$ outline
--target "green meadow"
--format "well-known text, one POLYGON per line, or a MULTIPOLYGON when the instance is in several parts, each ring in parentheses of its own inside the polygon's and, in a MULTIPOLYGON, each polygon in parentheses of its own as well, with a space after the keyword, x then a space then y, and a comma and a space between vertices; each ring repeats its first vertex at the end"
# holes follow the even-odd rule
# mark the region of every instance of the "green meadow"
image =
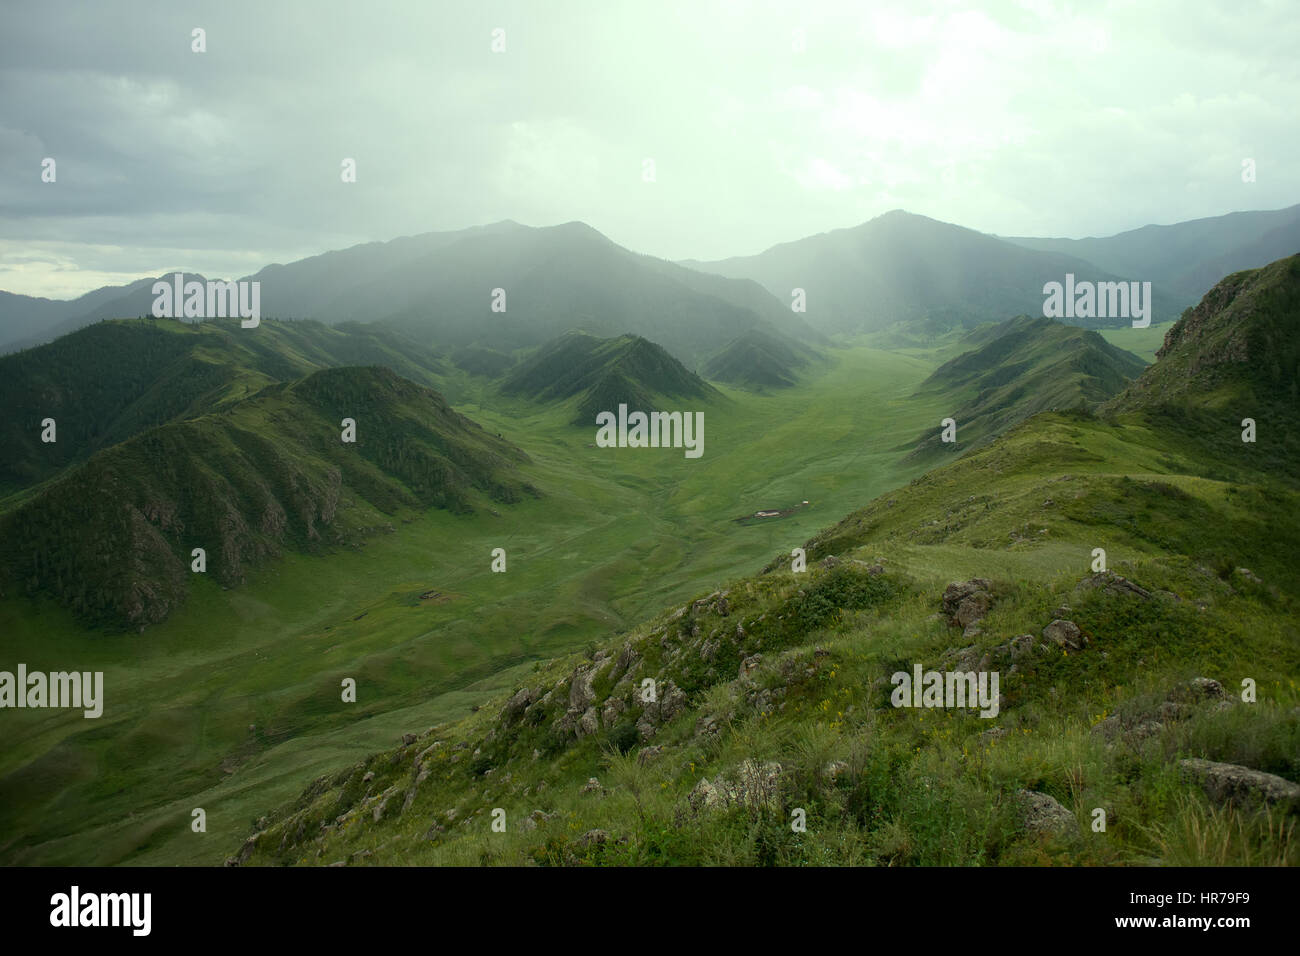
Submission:
POLYGON ((939 398, 915 399, 912 393, 938 363, 937 355, 894 353, 857 345, 834 350, 794 388, 762 394, 722 387, 722 398, 705 405, 705 455, 693 461, 675 449, 597 449, 592 428, 572 427, 573 408, 503 399, 480 380, 453 371, 437 383, 456 409, 523 449, 533 461, 521 470, 543 496, 509 505, 480 500, 473 515, 407 511, 391 516, 394 531, 370 536, 358 547, 313 557, 292 552, 256 568, 244 585, 228 590, 201 579, 180 611, 142 633, 89 632, 53 603, 13 599, 0 602, 5 659, 33 670, 104 670, 106 704, 98 721, 56 710, 9 712, 12 735, 0 757, 0 832, 13 835, 0 848, 0 860, 12 864, 220 864, 260 815, 297 795, 312 778, 393 744, 402 733, 461 717, 534 665, 617 635, 704 586, 744 575, 890 488, 907 483, 921 468, 901 461, 911 442, 946 414, 939 398), (759 509, 787 509, 806 500, 810 505, 784 517, 736 523, 759 509), (506 549, 507 572, 489 571, 494 548, 506 549), (357 703, 340 700, 344 678, 357 680, 357 703), (191 832, 193 809, 205 810, 207 833, 191 832))

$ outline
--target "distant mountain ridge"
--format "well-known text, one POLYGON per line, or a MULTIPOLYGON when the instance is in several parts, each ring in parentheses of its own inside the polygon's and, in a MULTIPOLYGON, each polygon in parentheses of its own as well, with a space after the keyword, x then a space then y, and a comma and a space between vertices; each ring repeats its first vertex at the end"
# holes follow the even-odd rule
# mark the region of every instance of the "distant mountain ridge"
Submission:
MULTIPOLYGON (((1152 281, 1157 322, 1174 318, 1227 272, 1257 267, 1300 250, 1300 204, 1282 210, 1238 213, 1166 226, 1150 226, 1102 239, 1002 238, 897 210, 854 227, 782 243, 754 256, 675 263, 626 250, 582 222, 532 228, 513 221, 366 243, 284 264, 269 265, 245 279, 262 282, 262 313, 266 316, 315 319, 330 324, 346 321, 383 321, 423 340, 454 348, 476 345, 507 352, 540 344, 576 326, 600 335, 643 334, 694 365, 753 328, 817 345, 820 333, 876 329, 905 320, 939 327, 972 326, 1021 314, 1041 314, 1043 284, 1071 274, 1090 281, 1152 281), (808 313, 791 311, 793 289, 805 289, 808 313), (506 312, 491 311, 491 290, 506 292, 506 312)), ((0 350, 33 346, 101 319, 150 315, 156 277, 96 290, 66 302, 0 292, 0 350)))
MULTIPOLYGON (((788 303, 797 288, 804 290, 807 322, 823 333, 873 331, 902 321, 954 326, 972 326, 1021 314, 1043 315, 1044 284, 1071 276, 1080 281, 1117 281, 1144 278, 1127 274, 1117 275, 1076 256, 1028 248, 966 228, 896 210, 859 225, 777 245, 757 255, 709 262, 687 260, 684 264, 723 275, 755 280, 788 303)), ((1174 318, 1187 303, 1153 284, 1154 321, 1174 318)), ((1129 319, 1076 319, 1078 326, 1103 327, 1128 324, 1129 319)))
MULTIPOLYGON (((260 282, 262 316, 316 320, 328 324, 352 321, 383 323, 423 343, 454 348, 476 345, 506 352, 541 344, 575 326, 599 335, 644 334, 692 364, 750 328, 789 328, 804 336, 816 335, 802 321, 755 283, 710 275, 624 249, 580 221, 538 229, 507 221, 481 227, 401 238, 384 243, 369 243, 293 262, 268 266, 243 280, 260 282)), ((0 302, 0 347, 37 343, 45 337, 66 333, 101 318, 151 315, 153 278, 122 287, 102 289, 60 306, 22 296, 0 302), (45 336, 31 332, 40 323, 47 329, 45 336)))
POLYGON ((1167 225, 1150 225, 1103 238, 1066 239, 1007 237, 1007 241, 1033 249, 1068 254, 1088 261, 1104 269, 1152 281, 1193 305, 1226 275, 1248 268, 1257 268, 1300 251, 1300 204, 1279 210, 1239 212, 1167 225))

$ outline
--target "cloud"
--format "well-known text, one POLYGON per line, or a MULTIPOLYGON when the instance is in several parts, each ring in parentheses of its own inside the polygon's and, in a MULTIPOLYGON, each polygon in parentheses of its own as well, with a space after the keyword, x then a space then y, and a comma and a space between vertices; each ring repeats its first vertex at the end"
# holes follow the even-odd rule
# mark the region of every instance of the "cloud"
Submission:
POLYGON ((1261 3, 1219 8, 1163 0, 1077 4, 1037 0, 972 7, 949 2, 674 2, 652 4, 378 2, 364 6, 330 0, 268 4, 238 0, 219 4, 140 3, 125 13, 91 1, 0 9, 0 247, 56 258, 6 261, 0 288, 32 294, 89 290, 109 275, 145 275, 158 265, 223 275, 359 242, 512 218, 537 225, 581 219, 635 250, 671 258, 748 254, 800 236, 852 225, 896 207, 1000 234, 1089 235, 1246 209, 1283 207, 1300 199, 1297 21, 1287 3, 1261 3), (59 163, 57 183, 40 182, 40 161, 50 155, 59 163), (190 30, 207 29, 208 53, 190 52, 190 30), (1258 161, 1258 182, 1240 182, 1241 159, 1258 161), (357 160, 357 183, 339 181, 344 157, 357 160), (491 52, 491 30, 505 29, 506 52, 491 52), (645 158, 656 161, 657 182, 641 179, 645 158))

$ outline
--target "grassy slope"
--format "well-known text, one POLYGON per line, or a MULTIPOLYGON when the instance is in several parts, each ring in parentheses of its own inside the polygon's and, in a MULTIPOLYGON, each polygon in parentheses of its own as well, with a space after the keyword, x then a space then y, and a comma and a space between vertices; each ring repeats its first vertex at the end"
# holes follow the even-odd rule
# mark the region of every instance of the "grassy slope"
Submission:
POLYGON ((127 319, 97 323, 45 345, 0 358, 0 402, 9 412, 0 424, 0 443, 7 451, 0 469, 0 511, 25 498, 21 490, 85 459, 89 455, 166 422, 187 419, 222 408, 275 382, 298 378, 321 368, 345 365, 383 365, 420 384, 430 384, 442 365, 431 353, 382 328, 351 325, 330 328, 314 322, 265 321, 254 330, 243 330, 234 319, 191 324, 165 319, 127 319), (57 442, 41 442, 41 421, 48 416, 58 423, 57 442), (20 492, 6 502, 4 494, 20 492))
POLYGON ((141 636, 83 633, 67 615, 46 603, 0 602, 4 660, 38 669, 104 669, 109 696, 104 718, 93 722, 58 711, 8 711, 17 744, 0 754, 0 859, 28 863, 218 863, 264 810, 296 795, 310 777, 377 750, 405 729, 457 717, 540 658, 550 658, 623 629, 711 580, 724 581, 803 540, 833 517, 917 472, 898 467, 895 447, 937 412, 907 397, 935 363, 860 348, 836 351, 825 375, 780 395, 759 397, 735 390, 706 416, 705 456, 694 462, 670 451, 594 449, 594 429, 569 427, 567 409, 500 400, 482 380, 450 371, 437 382, 459 411, 528 451, 533 462, 522 469, 546 497, 506 506, 484 501, 476 516, 402 512, 390 517, 397 531, 359 542, 360 550, 321 557, 294 555, 252 571, 246 584, 229 592, 203 581, 177 615, 141 636), (744 527, 731 520, 763 508, 789 506, 807 498, 813 504, 786 518, 744 527), (362 692, 355 708, 338 703, 341 677, 356 676, 362 692), (508 550, 509 569, 504 576, 489 572, 490 550, 500 545, 508 550), (191 834, 188 812, 199 805, 208 812, 208 834, 191 834), (455 596, 446 604, 419 602, 418 595, 431 587, 455 596))
POLYGON ((398 507, 433 506, 460 512, 471 507, 466 493, 473 487, 503 502, 529 492, 512 473, 523 454, 452 411, 439 395, 381 367, 324 369, 291 384, 274 384, 220 411, 150 429, 96 454, 0 518, 0 582, 8 593, 37 592, 53 595, 93 625, 142 627, 162 620, 185 599, 192 547, 206 548, 209 572, 224 586, 238 585, 249 565, 291 549, 308 550, 349 545, 358 536, 388 526, 386 516, 398 507), (359 429, 355 443, 340 442, 339 422, 351 416, 359 429))
POLYGON ((1144 329, 1125 327, 1099 330, 1100 334, 1113 345, 1137 355, 1149 364, 1155 361, 1155 353, 1163 343, 1165 334, 1172 327, 1173 321, 1163 323, 1155 323, 1144 329))
POLYGON ((1022 316, 994 326, 977 329, 963 340, 971 347, 943 364, 918 390, 925 395, 944 394, 957 398, 947 414, 957 422, 957 443, 943 443, 940 429, 932 426, 914 442, 913 457, 934 464, 985 444, 1015 424, 1040 411, 1097 406, 1118 393, 1144 370, 1140 359, 1109 344, 1098 333, 1046 319, 1022 316))
POLYGON ((580 740, 550 729, 565 708, 575 668, 591 666, 580 655, 538 667, 514 686, 556 691, 534 720, 504 725, 503 697, 465 721, 433 728, 413 745, 377 754, 327 778, 259 824, 265 833, 247 847, 251 862, 424 864, 527 863, 787 863, 965 864, 982 863, 1298 863, 1300 850, 1283 818, 1216 809, 1176 774, 1175 758, 1187 754, 1240 763, 1293 778, 1300 774, 1300 639, 1294 617, 1300 582, 1279 543, 1297 539, 1295 493, 1176 474, 1166 466, 1170 436, 1079 415, 1044 414, 1021 426, 1001 441, 877 500, 809 542, 810 557, 838 554, 841 566, 796 579, 781 556, 770 574, 731 581, 727 616, 706 608, 658 616, 604 646, 593 682, 597 709, 648 675, 687 689, 690 704, 651 738, 664 752, 642 766, 622 719, 580 740), (1045 627, 1061 602, 1095 643, 1080 654, 1040 653, 1009 675, 1003 662, 1003 712, 992 722, 967 712, 895 710, 877 682, 895 670, 938 665, 945 650, 970 644, 935 613, 945 583, 977 574, 992 578, 998 600, 974 641, 980 652, 1045 627), (1092 728, 1109 716, 1155 710, 1170 689, 1196 675, 1218 678, 1234 699, 1243 677, 1258 682, 1259 703, 1199 708, 1143 741, 1108 748, 1092 728), (775 805, 699 813, 687 797, 702 777, 735 776, 744 760, 779 762, 783 769, 775 805), (1019 827, 1013 794, 1020 787, 1047 791, 1077 816, 1079 832, 1042 839, 1019 827), (1093 547, 1106 547, 1111 567, 1157 592, 1150 600, 1074 590, 1090 570, 1093 547), (734 680, 736 661, 755 652, 764 656, 750 682, 734 680), (1103 834, 1088 828, 1094 807, 1106 808, 1110 824, 1103 834), (793 807, 807 810, 808 833, 790 831, 793 807), (872 579, 851 558, 883 563, 886 575, 872 579), (492 809, 506 810, 507 832, 491 831, 492 809), (624 681, 625 646, 641 656, 624 681), (598 776, 607 793, 583 793, 590 776, 598 776), (1263 583, 1232 569, 1248 561, 1263 583), (701 662, 709 641, 722 644, 710 662, 701 662), (607 833, 603 844, 582 836, 595 828, 607 833), (980 735, 993 725, 1007 732, 996 740, 980 735))

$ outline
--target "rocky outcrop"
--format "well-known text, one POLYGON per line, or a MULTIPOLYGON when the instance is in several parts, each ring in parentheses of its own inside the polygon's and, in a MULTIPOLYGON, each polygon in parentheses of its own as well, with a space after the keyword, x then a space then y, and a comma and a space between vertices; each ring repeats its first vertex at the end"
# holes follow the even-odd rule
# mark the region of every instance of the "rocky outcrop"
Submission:
POLYGON ((1077 832, 1078 824, 1074 814, 1049 795, 1037 791, 1021 790, 1016 793, 1023 827, 1030 832, 1048 835, 1067 836, 1077 832))
POLYGON ((1180 774, 1185 779, 1199 784, 1209 799, 1220 805, 1241 807, 1280 806, 1292 812, 1300 811, 1300 785, 1276 775, 1233 764, 1220 763, 1202 759, 1184 759, 1179 762, 1180 774))
POLYGON ((1149 600, 1153 597, 1151 592, 1129 580, 1111 571, 1105 571, 1093 574, 1081 580, 1075 587, 1075 592, 1084 592, 1100 588, 1106 593, 1112 595, 1134 597, 1144 600, 1149 600))
POLYGON ((1135 748, 1148 738, 1159 735, 1167 725, 1188 719, 1199 709, 1208 706, 1219 708, 1231 707, 1234 703, 1217 680, 1198 677, 1171 688, 1163 700, 1156 703, 1132 708, 1107 717, 1092 727, 1092 733, 1101 737, 1111 746, 1121 742, 1135 748))
POLYGON ((688 796, 687 801, 693 813, 698 814, 733 807, 741 807, 755 812, 781 810, 780 788, 783 766, 776 762, 759 763, 746 758, 730 774, 718 775, 712 782, 703 777, 688 796))
POLYGON ((1042 636, 1044 640, 1066 651, 1080 651, 1087 645, 1087 639, 1077 624, 1070 620, 1055 619, 1043 629, 1042 636))
POLYGON ((990 580, 982 578, 974 578, 966 582, 954 582, 948 585, 942 597, 942 608, 951 625, 962 627, 966 632, 970 632, 974 625, 988 613, 994 602, 990 580))

